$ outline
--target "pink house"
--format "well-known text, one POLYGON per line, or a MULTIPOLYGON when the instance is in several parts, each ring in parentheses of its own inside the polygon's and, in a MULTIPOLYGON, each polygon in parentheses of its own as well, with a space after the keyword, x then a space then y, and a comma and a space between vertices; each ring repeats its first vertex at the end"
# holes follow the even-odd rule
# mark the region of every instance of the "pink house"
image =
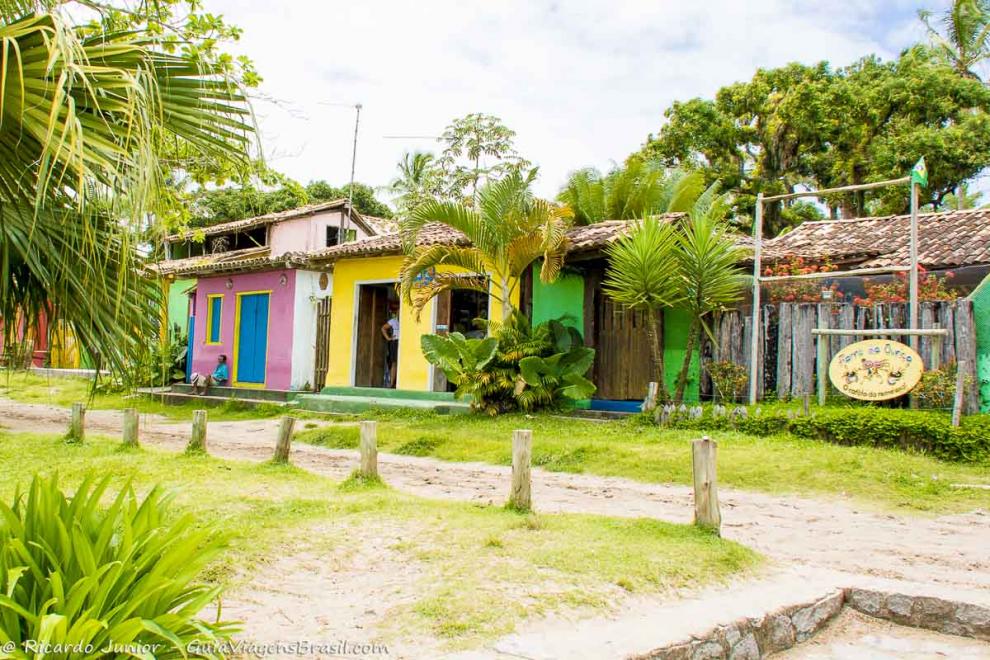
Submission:
POLYGON ((305 254, 344 242, 374 236, 382 231, 381 220, 348 212, 346 199, 218 225, 169 237, 166 242, 170 259, 159 265, 158 271, 167 281, 179 278, 196 278, 196 286, 177 295, 188 295, 191 365, 190 372, 212 374, 220 355, 226 355, 230 377, 227 386, 279 390, 310 390, 322 388, 326 375, 332 277, 330 272, 305 269, 305 254))

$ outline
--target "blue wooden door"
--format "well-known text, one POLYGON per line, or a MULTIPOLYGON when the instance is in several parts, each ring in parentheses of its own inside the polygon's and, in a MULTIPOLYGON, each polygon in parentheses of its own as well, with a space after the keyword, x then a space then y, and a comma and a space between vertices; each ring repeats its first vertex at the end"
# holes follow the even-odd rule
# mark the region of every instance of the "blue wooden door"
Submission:
POLYGON ((258 293, 239 296, 239 321, 237 341, 236 370, 236 382, 248 384, 265 384, 268 339, 269 307, 269 293, 258 293))

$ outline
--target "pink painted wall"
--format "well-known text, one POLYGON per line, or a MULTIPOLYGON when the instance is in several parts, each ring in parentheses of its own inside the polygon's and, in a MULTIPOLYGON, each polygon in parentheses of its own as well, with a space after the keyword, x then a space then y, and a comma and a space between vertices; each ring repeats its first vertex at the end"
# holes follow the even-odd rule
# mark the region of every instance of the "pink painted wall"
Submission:
POLYGON ((232 382, 236 373, 236 358, 234 351, 236 293, 258 291, 271 291, 269 303, 268 350, 265 388, 270 389, 289 389, 291 381, 294 299, 297 274, 292 270, 276 270, 202 278, 198 280, 195 304, 196 312, 192 371, 204 374, 213 373, 219 354, 226 354, 232 382), (223 294, 220 345, 206 345, 207 295, 223 294), (232 289, 227 289, 226 283, 229 278, 233 283, 232 289), (285 285, 281 283, 282 274, 286 277, 285 285))
MULTIPOLYGON (((287 252, 300 252, 318 250, 326 247, 326 227, 331 226, 341 227, 344 220, 344 213, 334 210, 305 217, 287 220, 272 225, 271 230, 270 248, 272 256, 279 256, 287 252)), ((350 226, 356 230, 358 239, 365 238, 369 235, 355 222, 350 226)))

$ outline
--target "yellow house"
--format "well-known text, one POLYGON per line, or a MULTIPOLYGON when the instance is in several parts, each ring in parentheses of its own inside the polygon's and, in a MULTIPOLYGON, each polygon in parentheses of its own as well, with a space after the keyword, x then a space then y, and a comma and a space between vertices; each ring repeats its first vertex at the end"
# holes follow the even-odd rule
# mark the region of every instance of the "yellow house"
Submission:
MULTIPOLYGON (((483 332, 472 322, 477 318, 501 318, 501 303, 488 294, 471 290, 458 290, 444 293, 430 301, 418 316, 412 305, 401 299, 398 291, 399 275, 403 259, 400 238, 396 233, 336 246, 307 256, 311 268, 333 269, 333 296, 329 337, 329 352, 326 385, 331 388, 362 387, 387 388, 423 392, 443 392, 448 389, 443 374, 426 360, 421 349, 422 335, 458 331, 467 334, 483 332), (398 325, 397 364, 394 384, 388 359, 390 350, 386 336, 398 325)), ((444 227, 430 226, 421 233, 420 244, 467 243, 460 234, 444 227)))

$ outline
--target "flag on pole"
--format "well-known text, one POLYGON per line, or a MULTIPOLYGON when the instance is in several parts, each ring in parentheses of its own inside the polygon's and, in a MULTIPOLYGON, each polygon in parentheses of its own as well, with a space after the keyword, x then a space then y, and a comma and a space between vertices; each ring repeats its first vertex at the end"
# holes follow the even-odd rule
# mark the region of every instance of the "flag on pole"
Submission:
POLYGON ((922 157, 914 166, 911 172, 911 181, 913 184, 917 184, 923 187, 927 187, 928 181, 928 173, 924 157, 922 157))

